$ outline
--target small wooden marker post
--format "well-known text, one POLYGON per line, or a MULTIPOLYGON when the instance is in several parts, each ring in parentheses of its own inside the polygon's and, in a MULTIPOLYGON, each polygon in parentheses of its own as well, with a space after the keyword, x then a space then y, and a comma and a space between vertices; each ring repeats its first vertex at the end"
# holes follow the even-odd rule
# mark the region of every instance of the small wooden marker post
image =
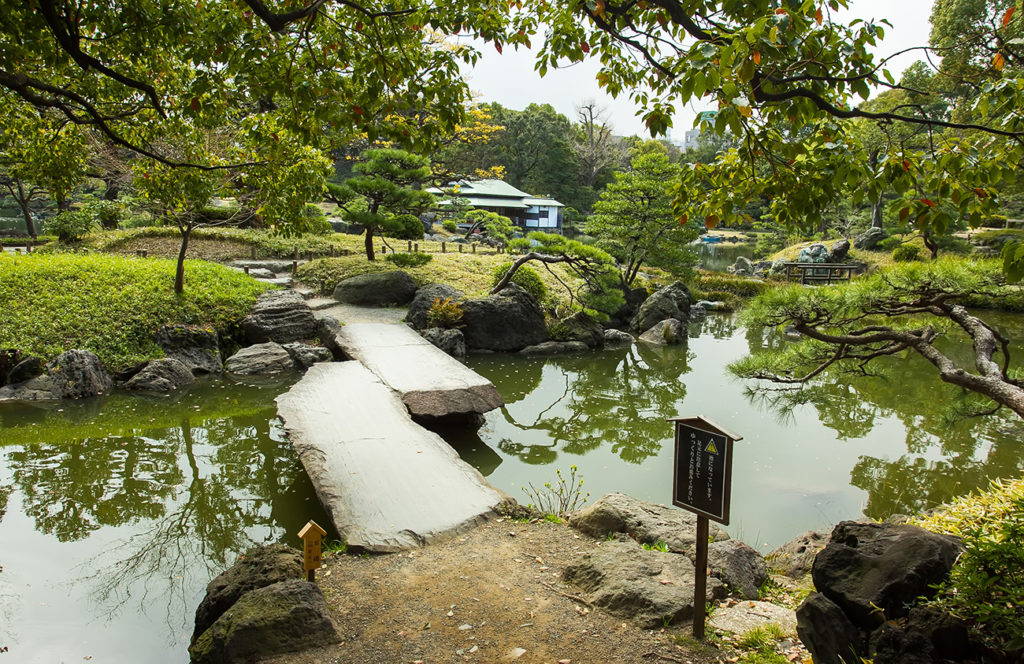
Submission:
POLYGON ((688 418, 671 418, 675 426, 675 456, 672 504, 697 514, 693 635, 698 640, 703 640, 705 631, 708 540, 709 536, 709 518, 728 526, 729 520, 733 442, 743 439, 702 416, 688 418))
POLYGON ((315 571, 321 567, 322 563, 322 551, 321 547, 322 539, 327 532, 311 519, 298 533, 298 537, 303 540, 303 568, 307 575, 308 582, 315 582, 315 571))

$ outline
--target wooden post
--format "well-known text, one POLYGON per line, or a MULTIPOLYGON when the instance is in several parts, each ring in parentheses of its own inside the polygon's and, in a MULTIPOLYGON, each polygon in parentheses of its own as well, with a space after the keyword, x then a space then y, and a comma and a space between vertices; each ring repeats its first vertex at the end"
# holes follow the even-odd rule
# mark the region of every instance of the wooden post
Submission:
POLYGON ((148 251, 147 249, 143 249, 142 252, 142 257, 144 258, 148 257, 148 251))
POLYGON ((315 570, 322 566, 322 538, 326 535, 326 531, 312 520, 311 520, 299 531, 298 536, 303 542, 303 568, 307 575, 308 582, 315 582, 315 570))
POLYGON ((293 260, 296 261, 299 259, 299 248, 296 244, 293 249, 293 260))
POLYGON ((418 243, 415 243, 414 246, 414 251, 418 252, 419 251, 419 247, 418 243))
POLYGON ((703 641, 705 633, 706 603, 707 566, 709 527, 709 521, 707 517, 701 515, 697 515, 694 598, 693 637, 699 641, 703 641))
POLYGON ((472 243, 472 253, 476 254, 476 247, 477 247, 476 243, 472 243))
POLYGON ((412 252, 413 250, 412 241, 410 240, 408 241, 407 242, 407 252, 412 252))
POLYGON ((446 253, 446 243, 442 241, 441 244, 441 253, 446 253))
POLYGON ((382 244, 381 248, 381 252, 379 252, 383 255, 386 254, 387 249, 386 245, 384 245, 382 244))
POLYGON ((292 275, 295 276, 297 275, 297 271, 298 263, 296 260, 292 260, 292 275))
POLYGON ((329 247, 329 253, 330 257, 334 257, 335 255, 335 245, 331 244, 329 247))
POLYGON ((250 274, 250 267, 248 266, 244 266, 243 269, 245 274, 248 275, 250 274))
POLYGON ((32 248, 33 246, 30 241, 29 243, 26 244, 26 253, 32 253, 32 248))
POLYGON ((254 245, 250 247, 250 255, 251 259, 255 260, 257 257, 257 249, 255 245, 254 245))
POLYGON ((461 243, 458 244, 459 252, 459 253, 463 253, 463 244, 461 243))

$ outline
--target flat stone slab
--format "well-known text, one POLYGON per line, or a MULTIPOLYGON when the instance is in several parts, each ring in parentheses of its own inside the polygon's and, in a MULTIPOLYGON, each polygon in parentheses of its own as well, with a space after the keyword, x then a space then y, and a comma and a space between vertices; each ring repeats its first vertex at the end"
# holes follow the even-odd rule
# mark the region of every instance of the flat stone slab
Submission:
POLYGON ((787 634, 795 634, 797 622, 795 611, 781 606, 766 602, 742 600, 737 602, 729 602, 726 607, 721 605, 714 610, 709 621, 712 627, 739 635, 745 634, 753 629, 775 623, 787 634))
POLYGON ((349 357, 358 360, 387 385, 397 392, 413 416, 440 417, 459 415, 481 414, 503 405, 503 400, 492 383, 433 345, 407 326, 382 323, 357 323, 343 326, 336 337, 338 345, 349 357))
POLYGON ((357 361, 315 364, 290 391, 277 398, 278 413, 319 497, 338 532, 349 545, 375 552, 391 552, 421 546, 435 539, 454 536, 470 529, 490 517, 504 497, 486 482, 481 474, 462 460, 442 438, 413 422, 399 396, 357 361))

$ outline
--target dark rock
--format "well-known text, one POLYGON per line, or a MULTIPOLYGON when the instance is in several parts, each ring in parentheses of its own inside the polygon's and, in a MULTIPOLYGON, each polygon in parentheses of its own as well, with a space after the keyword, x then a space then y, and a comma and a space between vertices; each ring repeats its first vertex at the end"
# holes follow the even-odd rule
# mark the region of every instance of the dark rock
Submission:
POLYGON ((589 351, 590 347, 585 343, 581 341, 549 341, 534 345, 529 346, 519 351, 519 354, 526 355, 551 355, 589 351))
POLYGON ((409 306, 405 320, 415 329, 420 330, 428 328, 428 313, 435 300, 444 300, 449 298, 454 302, 462 302, 466 296, 460 291, 448 285, 436 283, 432 283, 418 289, 409 306))
POLYGON ((313 648, 339 642, 341 638, 331 618, 328 606, 319 587, 304 580, 292 579, 250 591, 244 595, 197 638, 189 650, 193 664, 240 664, 280 654, 313 648))
POLYGON ((708 547, 708 561, 712 574, 718 577, 731 589, 747 599, 753 600, 759 598, 759 588, 769 578, 764 559, 756 550, 741 541, 731 539, 712 543, 708 547))
POLYGON ((901 626, 896 623, 886 623, 871 635, 869 651, 874 653, 872 661, 878 664, 929 664, 943 662, 977 661, 977 655, 984 651, 981 645, 972 642, 968 626, 962 620, 931 607, 919 606, 911 609, 907 621, 901 626))
POLYGON ((330 316, 325 316, 317 319, 317 336, 323 345, 332 352, 334 358, 340 360, 349 359, 338 342, 338 335, 341 334, 343 326, 338 320, 330 316))
POLYGON ((678 281, 657 291, 644 301, 630 324, 631 331, 642 332, 648 330, 661 321, 672 318, 687 325, 690 305, 693 299, 686 285, 678 281))
POLYGON ((840 263, 844 262, 850 249, 850 241, 844 238, 836 242, 832 247, 829 253, 829 262, 834 263, 840 263))
POLYGON ((463 332, 468 351, 487 350, 514 352, 547 340, 548 334, 542 310, 534 298, 515 284, 510 284, 496 294, 483 299, 468 300, 463 303, 463 332))
MULTIPOLYGON (((567 566, 563 572, 562 579, 587 591, 589 601, 613 615, 636 620, 645 628, 663 627, 666 622, 676 622, 693 617, 694 591, 694 567, 692 561, 685 556, 643 549, 638 543, 626 539, 605 542, 596 550, 586 555, 578 562, 567 566)), ((725 596, 725 588, 716 578, 708 578, 706 602, 725 596)))
POLYGON ((766 557, 770 568, 795 579, 801 578, 810 572, 815 557, 825 546, 827 542, 827 535, 813 531, 807 531, 772 551, 766 557))
POLYGON ((7 383, 12 384, 16 384, 24 382, 42 375, 45 371, 45 366, 40 358, 32 356, 28 356, 20 360, 12 367, 7 375, 7 383))
POLYGON ((460 330, 439 328, 428 328, 420 332, 421 335, 435 346, 453 357, 466 357, 466 345, 464 335, 460 330))
POLYGON ((604 346, 604 330, 600 323, 584 312, 578 312, 556 323, 563 329, 559 340, 582 342, 590 348, 600 348, 604 346))
POLYGON ((333 360, 333 354, 327 347, 314 346, 300 342, 283 343, 283 347, 291 357, 295 364, 301 369, 306 369, 318 362, 328 362, 333 360))
POLYGON ((609 329, 604 331, 604 341, 606 345, 630 345, 635 342, 635 338, 627 332, 616 329, 609 329))
POLYGON ((646 289, 642 287, 627 289, 623 289, 624 303, 615 313, 611 315, 607 325, 616 328, 627 328, 634 317, 635 317, 641 306, 649 297, 646 289))
POLYGON ((416 294, 417 286, 413 278, 403 271, 398 270, 389 272, 358 275, 341 281, 334 289, 333 299, 349 304, 375 306, 399 306, 408 304, 416 294))
POLYGON ((241 322, 246 343, 255 344, 270 342, 282 343, 313 338, 317 332, 317 323, 312 311, 300 294, 290 290, 267 291, 261 295, 254 306, 252 312, 241 322))
POLYGON ((859 631, 849 620, 840 608, 821 593, 811 593, 797 610, 797 632, 801 641, 812 655, 815 664, 862 664, 862 658, 866 653, 864 641, 859 631))
POLYGON ((829 259, 829 253, 824 244, 816 243, 801 249, 798 256, 797 262, 802 263, 826 263, 829 259))
POLYGON ((273 279, 277 276, 275 272, 265 268, 250 268, 248 274, 251 277, 255 279, 273 279))
POLYGON ((247 347, 242 349, 228 359, 225 364, 226 370, 232 373, 244 375, 271 374, 289 371, 296 369, 296 365, 288 351, 282 345, 272 342, 247 347))
MULTIPOLYGON (((619 533, 627 534, 642 543, 651 544, 662 542, 673 552, 681 553, 691 558, 695 556, 696 528, 697 516, 687 511, 646 502, 621 493, 610 493, 572 517, 569 522, 571 526, 596 538, 603 538, 610 534, 619 533)), ((712 522, 709 526, 709 535, 716 541, 728 540, 728 535, 712 522)))
POLYGON ((783 274, 786 270, 786 266, 787 260, 779 258, 772 263, 770 269, 770 274, 783 274))
POLYGON ((885 621, 905 617, 909 606, 922 596, 929 597, 935 594, 933 586, 946 578, 956 558, 963 550, 962 544, 954 537, 936 534, 915 526, 844 521, 836 526, 827 545, 816 557, 812 569, 812 577, 816 588, 844 611, 853 624, 868 631, 885 621))
POLYGON ((151 361, 125 384, 125 388, 131 391, 166 393, 171 392, 193 383, 195 379, 191 371, 182 362, 172 358, 164 358, 151 361))
POLYGON ((677 345, 687 343, 687 332, 683 323, 673 317, 659 322, 639 336, 639 340, 654 345, 677 345))
POLYGON ((875 249, 878 243, 887 237, 885 231, 880 228, 873 227, 868 229, 863 233, 855 238, 854 243, 854 247, 858 249, 869 250, 875 249))
POLYGON ((229 608, 246 592, 291 579, 299 579, 303 577, 302 556, 300 552, 283 544, 273 544, 266 546, 259 546, 238 557, 234 565, 210 581, 207 587, 205 596, 196 610, 195 627, 192 638, 193 642, 204 632, 229 608))
POLYGON ((752 276, 755 270, 753 262, 748 258, 741 256, 739 256, 732 266, 727 267, 726 271, 738 276, 752 276))
POLYGON ((47 363, 49 377, 52 381, 51 389, 54 399, 73 399, 86 398, 109 392, 113 387, 113 380, 104 370, 98 357, 90 351, 82 350, 69 350, 47 363))
POLYGON ((222 369, 222 357, 220 352, 218 334, 213 328, 181 325, 162 326, 155 335, 155 341, 164 351, 166 357, 176 359, 186 366, 193 374, 208 373, 220 373, 222 369))
POLYGON ((43 401, 55 399, 53 392, 53 382, 50 376, 44 374, 24 382, 0 387, 0 402, 7 401, 43 401))

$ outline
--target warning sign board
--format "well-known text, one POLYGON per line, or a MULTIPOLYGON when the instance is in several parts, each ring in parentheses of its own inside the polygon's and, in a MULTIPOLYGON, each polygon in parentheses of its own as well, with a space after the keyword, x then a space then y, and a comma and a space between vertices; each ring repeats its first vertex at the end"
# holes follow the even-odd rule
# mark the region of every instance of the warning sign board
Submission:
POLYGON ((673 504, 726 525, 729 519, 733 442, 741 438, 730 433, 703 417, 673 419, 675 426, 675 463, 673 487, 673 504))

